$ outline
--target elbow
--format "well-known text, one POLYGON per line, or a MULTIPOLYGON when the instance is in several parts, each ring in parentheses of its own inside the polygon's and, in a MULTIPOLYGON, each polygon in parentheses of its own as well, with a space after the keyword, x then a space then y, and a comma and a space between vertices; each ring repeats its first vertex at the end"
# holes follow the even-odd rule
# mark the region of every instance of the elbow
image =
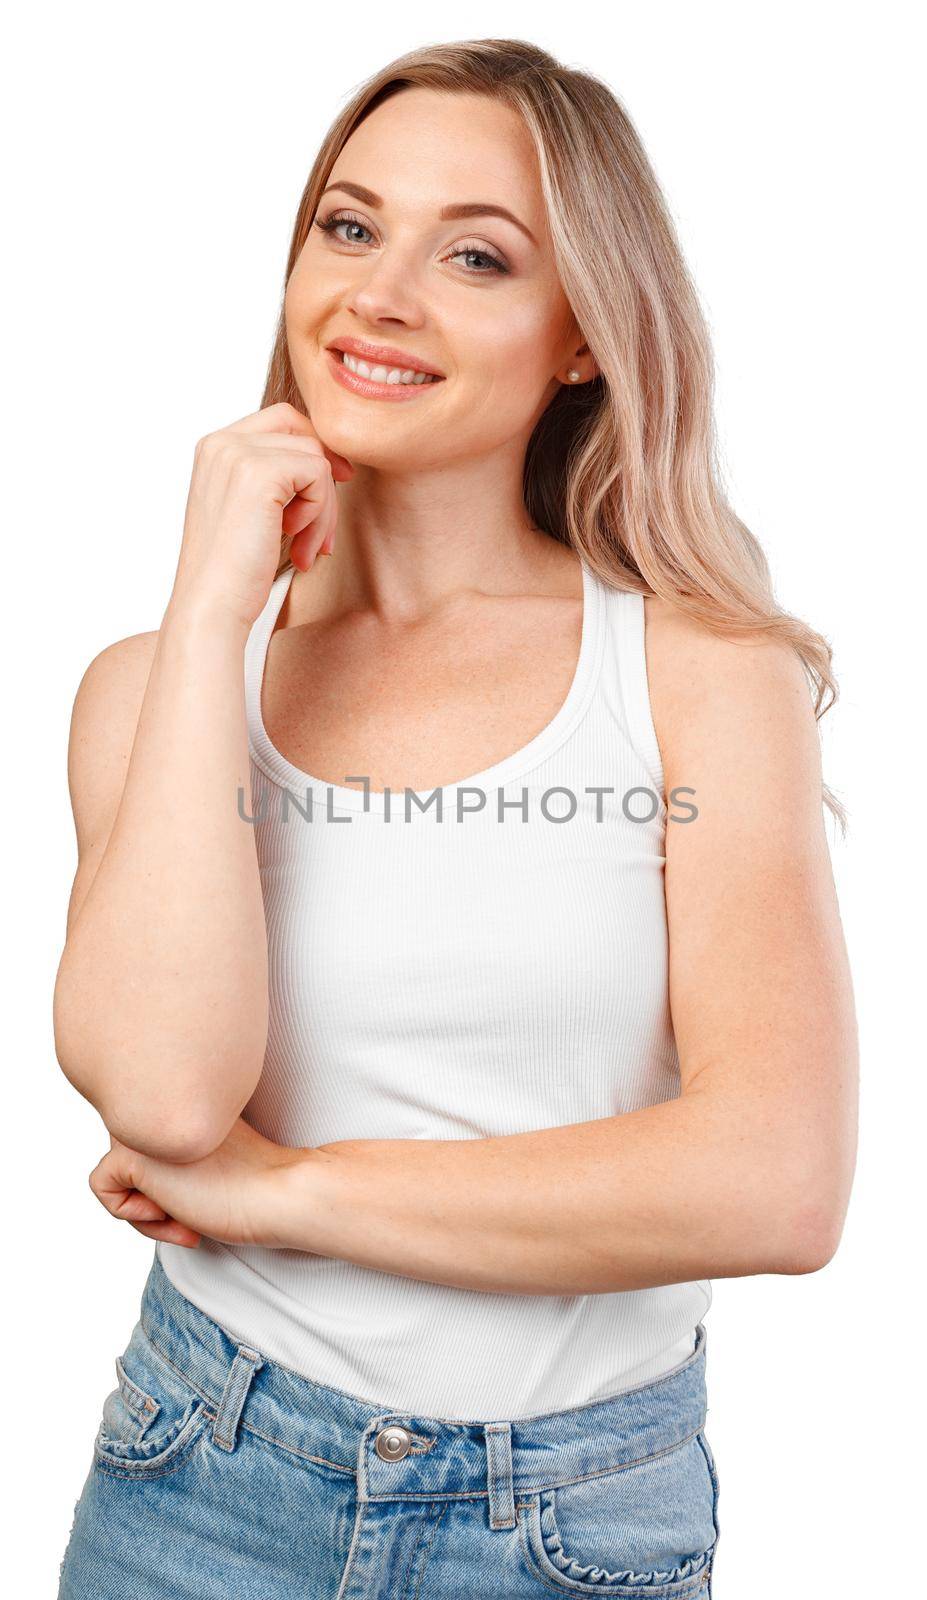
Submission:
POLYGON ((841 1241, 847 1207, 829 1196, 821 1199, 806 1196, 800 1204, 790 1209, 783 1220, 783 1233, 774 1270, 784 1275, 803 1275, 820 1271, 832 1261, 841 1241))
POLYGON ((804 1275, 820 1271, 833 1260, 841 1241, 851 1194, 856 1162, 856 1143, 851 1131, 844 1136, 834 1118, 828 1131, 809 1139, 807 1132, 788 1125, 780 1140, 766 1138, 752 1160, 753 1217, 760 1216, 767 1263, 763 1271, 788 1275, 804 1275))
POLYGON ((151 1159, 179 1165, 190 1164, 207 1158, 223 1143, 231 1128, 234 1118, 227 1123, 197 1117, 192 1113, 182 1118, 166 1116, 160 1108, 140 1108, 114 1104, 97 1107, 111 1137, 151 1159))
POLYGON ((166 1070, 171 1053, 156 1052, 144 1061, 126 1058, 110 1042, 104 1047, 71 1020, 71 1014, 56 995, 54 1026, 55 1053, 63 1074, 83 1098, 93 1105, 111 1136, 126 1146, 153 1159, 184 1165, 207 1158, 222 1144, 253 1093, 261 1072, 250 1055, 239 1060, 233 1055, 223 1056, 221 1074, 214 1062, 173 1060, 171 1071, 166 1070))
POLYGON ((54 1029, 54 1046, 56 1059, 63 1074, 72 1087, 85 1099, 96 1106, 96 1097, 92 1073, 89 1070, 85 1055, 66 1034, 56 1017, 54 1029))
POLYGON ((777 1270, 785 1275, 800 1275, 818 1272, 828 1265, 836 1253, 839 1244, 841 1230, 835 1228, 828 1230, 821 1230, 802 1239, 791 1252, 786 1255, 784 1262, 777 1270))
POLYGON ((175 1086, 131 1082, 122 1074, 112 1070, 106 1076, 105 1085, 94 1103, 110 1135, 124 1145, 152 1159, 177 1164, 188 1164, 203 1160, 215 1152, 228 1136, 250 1095, 243 1101, 230 1098, 230 1086, 225 1084, 221 1098, 208 1093, 205 1083, 191 1084, 179 1094, 175 1086))
MULTIPOLYGON (((810 1173, 804 1162, 796 1161, 794 1147, 771 1159, 768 1147, 746 1167, 737 1165, 738 1181, 732 1185, 725 1179, 724 1202, 720 1209, 725 1221, 724 1263, 716 1276, 735 1276, 761 1274, 802 1275, 820 1271, 834 1258, 842 1236, 849 1195, 849 1182, 819 1169, 810 1173)), ((719 1208, 715 1200, 715 1239, 719 1208)))
POLYGON ((153 1098, 131 1093, 117 1070, 101 1071, 98 1062, 91 1073, 78 1056, 69 1054, 56 1045, 57 1058, 64 1074, 75 1089, 94 1107, 112 1138, 149 1158, 179 1164, 196 1162, 210 1155, 224 1142, 242 1109, 238 1104, 206 1105, 193 1089, 185 1097, 181 1111, 168 1110, 163 1090, 153 1098))

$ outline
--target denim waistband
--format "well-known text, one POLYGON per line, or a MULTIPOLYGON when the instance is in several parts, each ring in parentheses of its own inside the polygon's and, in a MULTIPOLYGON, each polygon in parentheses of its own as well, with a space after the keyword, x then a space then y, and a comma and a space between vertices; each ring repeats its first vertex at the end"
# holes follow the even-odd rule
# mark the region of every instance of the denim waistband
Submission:
POLYGON ((451 1419, 392 1409, 301 1376, 229 1334, 173 1286, 156 1253, 142 1294, 140 1322, 151 1344, 215 1413, 214 1438, 227 1449, 233 1449, 239 1427, 304 1458, 355 1475, 361 1499, 436 1499, 489 1494, 495 1522, 508 1523, 514 1494, 540 1492, 577 1479, 633 1463, 674 1447, 704 1427, 706 1416, 706 1329, 698 1323, 694 1351, 681 1364, 657 1379, 594 1402, 527 1418, 451 1419), (399 1427, 404 1457, 384 1460, 376 1446, 390 1426, 399 1427))

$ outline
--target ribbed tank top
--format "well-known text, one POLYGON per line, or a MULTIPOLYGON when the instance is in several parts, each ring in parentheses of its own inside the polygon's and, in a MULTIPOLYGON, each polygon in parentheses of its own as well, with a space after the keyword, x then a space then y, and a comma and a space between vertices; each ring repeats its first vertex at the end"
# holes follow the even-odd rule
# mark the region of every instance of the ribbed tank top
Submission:
MULTIPOLYGON (((435 790, 377 792, 321 781, 297 769, 272 745, 262 721, 261 690, 269 639, 295 569, 280 572, 246 642, 244 673, 255 835, 265 907, 269 956, 269 1029, 263 1073, 243 1115, 265 1136, 283 1145, 313 1146, 345 1139, 468 1139, 506 1135, 618 1115, 679 1096, 681 1080, 668 999, 668 943, 664 890, 666 795, 647 687, 643 597, 608 586, 582 561, 584 604, 579 657, 566 699, 546 727, 514 754, 473 776, 435 790)), ((234 1337, 309 1378, 390 1409, 458 1420, 510 1419, 582 1405, 660 1376, 693 1352, 697 1324, 712 1302, 710 1281, 684 1282, 623 1292, 547 1295, 474 1291, 428 1282, 298 1250, 222 1244, 204 1236, 195 1250, 159 1241, 159 1258, 175 1286, 234 1337)), ((538 1198, 555 1227, 558 1186, 553 1172, 538 1198)))

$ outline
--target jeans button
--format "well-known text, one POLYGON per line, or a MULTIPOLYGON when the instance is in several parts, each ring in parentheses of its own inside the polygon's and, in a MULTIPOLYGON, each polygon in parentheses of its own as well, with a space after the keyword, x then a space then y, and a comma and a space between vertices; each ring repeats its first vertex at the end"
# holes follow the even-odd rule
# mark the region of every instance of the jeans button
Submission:
POLYGON ((399 1425, 390 1425, 381 1429, 378 1433, 375 1440, 375 1449, 380 1458, 389 1461, 393 1461, 401 1459, 407 1455, 411 1447, 411 1437, 407 1429, 399 1425))

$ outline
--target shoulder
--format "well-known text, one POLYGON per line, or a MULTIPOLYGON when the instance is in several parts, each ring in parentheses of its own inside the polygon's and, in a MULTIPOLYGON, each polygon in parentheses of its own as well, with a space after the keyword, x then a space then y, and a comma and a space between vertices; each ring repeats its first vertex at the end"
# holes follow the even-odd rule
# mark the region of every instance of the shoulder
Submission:
POLYGON ((713 787, 726 787, 729 799, 742 802, 748 789, 755 804, 761 804, 764 791, 772 804, 784 784, 796 786, 820 805, 820 742, 807 674, 793 646, 757 630, 726 634, 712 629, 661 597, 647 596, 644 602, 647 670, 654 724, 668 785, 694 782, 694 774, 713 787))
POLYGON ((127 637, 107 646, 92 659, 80 680, 72 711, 68 749, 68 784, 77 842, 78 862, 67 910, 68 932, 90 887, 107 844, 121 800, 140 711, 159 634, 155 631, 127 637))
POLYGON ((105 742, 120 732, 138 709, 146 687, 159 635, 157 630, 130 636, 108 645, 92 658, 81 677, 74 700, 71 731, 73 735, 90 734, 102 736, 105 742))

